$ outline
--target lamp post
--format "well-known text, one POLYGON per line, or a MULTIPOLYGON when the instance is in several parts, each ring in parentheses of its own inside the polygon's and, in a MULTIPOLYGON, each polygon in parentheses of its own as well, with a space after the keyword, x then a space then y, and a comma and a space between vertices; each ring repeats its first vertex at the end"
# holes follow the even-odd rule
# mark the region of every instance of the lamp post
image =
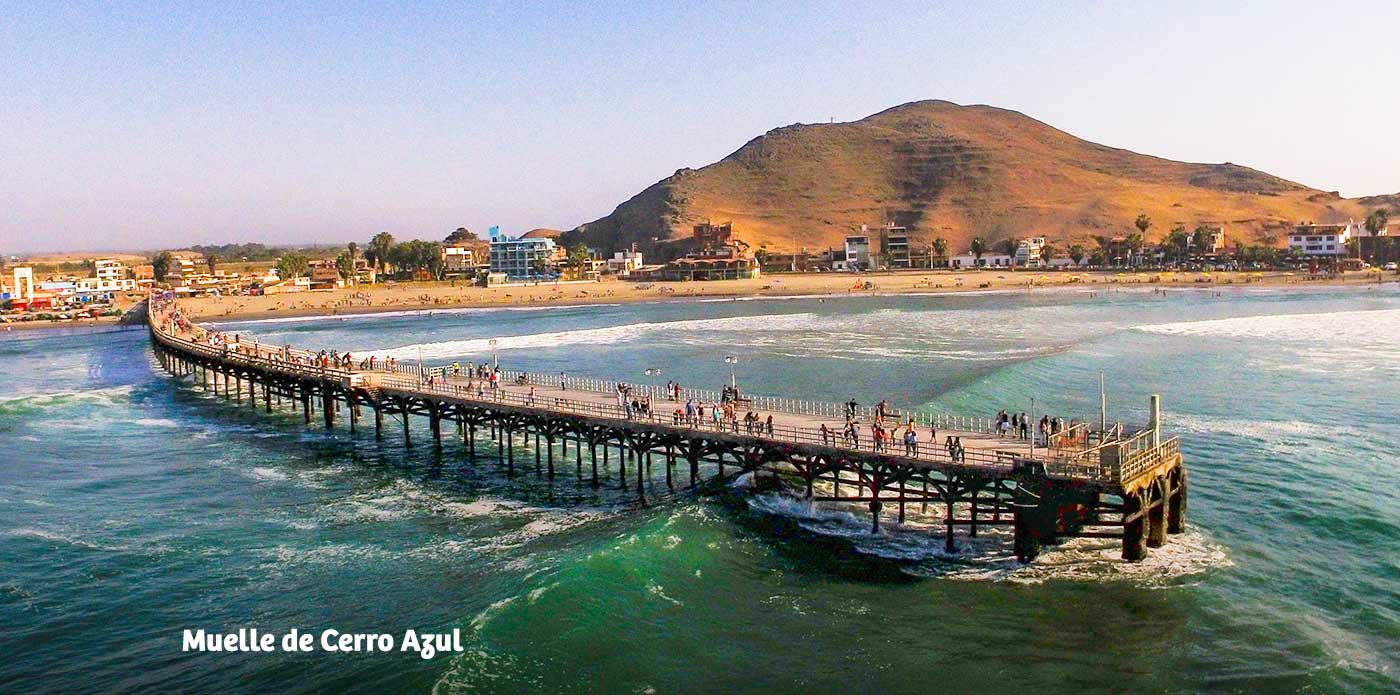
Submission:
POLYGON ((492 352, 493 360, 493 371, 498 371, 499 365, 497 351, 498 339, 493 338, 488 341, 492 352))
POLYGON ((725 362, 730 365, 731 375, 731 389, 737 392, 736 369, 735 365, 736 365, 738 361, 737 356, 731 355, 727 355, 725 358, 725 362))
POLYGON ((649 394, 654 400, 655 382, 655 377, 659 375, 662 371, 658 368, 648 368, 644 370, 645 375, 649 378, 649 394))

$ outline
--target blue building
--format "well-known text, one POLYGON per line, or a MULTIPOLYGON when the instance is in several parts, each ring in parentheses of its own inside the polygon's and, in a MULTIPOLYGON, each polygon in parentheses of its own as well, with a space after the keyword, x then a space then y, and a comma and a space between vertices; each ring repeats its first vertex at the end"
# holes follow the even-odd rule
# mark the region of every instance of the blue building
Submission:
POLYGON ((490 272, 504 274, 508 281, 516 282, 542 280, 552 280, 558 277, 557 262, 558 247, 552 239, 546 238, 521 237, 512 239, 507 235, 500 233, 498 227, 494 226, 489 229, 489 260, 490 272))

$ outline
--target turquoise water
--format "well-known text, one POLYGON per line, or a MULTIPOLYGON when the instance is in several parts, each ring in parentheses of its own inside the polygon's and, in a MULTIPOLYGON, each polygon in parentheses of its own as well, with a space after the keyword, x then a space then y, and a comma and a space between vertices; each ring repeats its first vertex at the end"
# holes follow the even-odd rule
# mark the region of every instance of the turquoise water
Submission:
POLYGON ((739 385, 753 392, 872 403, 881 398, 970 416, 1035 406, 1071 417, 1097 417, 1099 371, 1106 376, 1111 417, 1141 423, 1150 393, 1162 393, 1167 427, 1179 436, 1191 470, 1190 531, 1136 566, 1120 563, 1112 541, 1077 540, 1051 550, 1030 566, 1015 565, 1006 537, 992 534, 948 556, 919 520, 871 538, 862 515, 729 488, 640 508, 625 493, 506 472, 488 457, 471 465, 455 440, 438 459, 422 446, 407 454, 393 426, 383 440, 302 425, 300 414, 243 408, 158 372, 143 332, 8 333, 0 337, 0 621, 0 691, 558 692, 657 693, 760 692, 1394 692, 1400 688, 1400 386, 1400 292, 1393 287, 1360 290, 1127 292, 806 299, 457 312, 234 324, 223 328, 275 341, 440 362, 482 360, 498 336, 503 367, 640 380, 647 366, 689 385, 714 388, 730 377, 723 355, 739 355, 739 385), (423 660, 412 654, 182 654, 181 629, 462 630, 467 651, 423 660))

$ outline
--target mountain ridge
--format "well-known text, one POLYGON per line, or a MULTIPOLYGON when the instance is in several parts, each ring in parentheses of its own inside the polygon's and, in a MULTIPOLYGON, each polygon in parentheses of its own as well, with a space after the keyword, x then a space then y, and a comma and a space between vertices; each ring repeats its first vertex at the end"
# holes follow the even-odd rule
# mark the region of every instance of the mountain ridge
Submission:
POLYGON ((706 220, 734 223, 737 237, 775 252, 840 248, 843 237, 865 223, 873 230, 890 221, 908 228, 915 244, 944 237, 956 252, 977 235, 992 240, 1044 235, 1065 242, 1129 232, 1138 213, 1154 220, 1148 238, 1158 238, 1175 225, 1224 224, 1233 239, 1279 238, 1299 221, 1335 222, 1363 218, 1370 208, 1396 205, 1400 194, 1349 199, 1238 164, 1181 162, 1088 141, 1016 111, 988 105, 959 105, 945 100, 924 100, 894 106, 853 122, 784 125, 753 138, 722 159, 698 169, 682 168, 621 203, 609 214, 567 232, 566 243, 582 242, 610 251, 635 243, 666 255, 667 242, 688 238, 691 225, 706 220))

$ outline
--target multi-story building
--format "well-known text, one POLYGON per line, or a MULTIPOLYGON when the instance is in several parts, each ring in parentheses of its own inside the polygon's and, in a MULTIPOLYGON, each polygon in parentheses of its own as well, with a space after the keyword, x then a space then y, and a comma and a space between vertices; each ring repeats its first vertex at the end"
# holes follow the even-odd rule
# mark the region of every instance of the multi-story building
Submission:
POLYGON ((871 269, 870 239, 867 234, 847 235, 844 244, 844 269, 854 271, 871 269))
POLYGON ((1045 263, 1042 252, 1046 244, 1046 237, 1034 237, 1020 241, 1016 249, 1014 261, 1016 266, 1027 267, 1044 267, 1045 263))
MULTIPOLYGON (((880 231, 881 249, 881 256, 890 268, 911 268, 909 237, 906 228, 897 226, 891 221, 880 231)), ((862 226, 862 232, 866 231, 862 226)))
POLYGON ((120 261, 113 259, 98 259, 94 261, 95 271, 94 276, 100 280, 118 280, 125 279, 125 267, 120 261))
POLYGON ((475 276, 477 269, 477 263, 474 251, 464 246, 443 246, 442 250, 443 270, 444 274, 451 275, 475 276))
POLYGON ((494 226, 490 228, 489 249, 489 272, 503 274, 510 282, 557 278, 557 268, 556 245, 553 239, 522 237, 513 239, 499 232, 499 228, 494 226))
POLYGON ((1288 248, 1308 257, 1325 258, 1334 258, 1343 257, 1348 253, 1347 245, 1358 227, 1349 221, 1345 224, 1310 224, 1298 225, 1289 237, 1288 248))
POLYGON ((641 269, 644 265, 642 253, 634 249, 615 252, 612 258, 606 261, 606 266, 609 271, 621 275, 628 275, 641 269))
POLYGON ((182 284, 182 280, 186 280, 196 274, 195 263, 193 259, 183 256, 174 256, 171 259, 167 272, 166 282, 173 286, 182 284))
POLYGON ((335 289, 343 285, 340 270, 335 260, 331 259, 309 261, 307 274, 310 280, 310 289, 314 290, 329 289, 335 289))

